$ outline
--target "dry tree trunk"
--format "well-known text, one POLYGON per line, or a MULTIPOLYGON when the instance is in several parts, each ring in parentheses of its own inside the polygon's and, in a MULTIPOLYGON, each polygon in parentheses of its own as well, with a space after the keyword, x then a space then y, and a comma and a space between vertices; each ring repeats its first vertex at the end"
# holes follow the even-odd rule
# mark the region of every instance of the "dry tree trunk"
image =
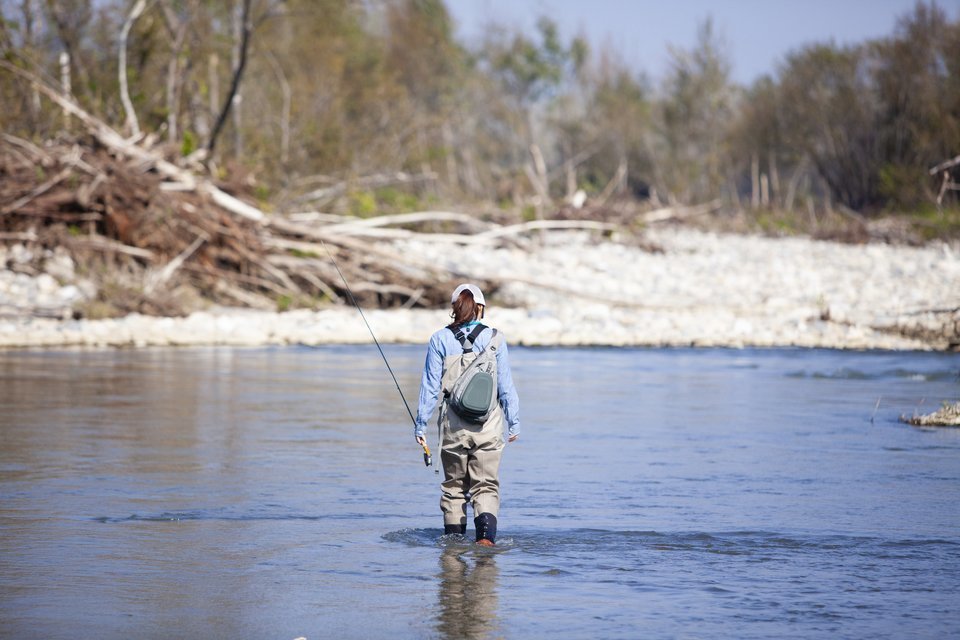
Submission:
POLYGON ((252 30, 252 24, 250 14, 251 0, 242 0, 240 32, 240 37, 237 50, 237 58, 233 71, 230 89, 212 131, 207 146, 208 153, 212 154, 215 148, 217 140, 234 104, 246 64, 249 42, 252 30))
POLYGON ((140 129, 135 110, 129 96, 127 73, 127 41, 133 24, 146 8, 147 0, 136 0, 121 29, 118 46, 119 50, 118 70, 120 98, 126 115, 126 129, 134 136, 140 136, 140 129))
POLYGON ((619 160, 618 167, 614 175, 596 200, 597 206, 602 206, 624 182, 627 174, 628 168, 627 160, 626 156, 622 155, 619 160))
POLYGON ((790 178, 784 203, 785 210, 790 211, 793 209, 794 201, 799 183, 801 179, 805 174, 808 162, 808 158, 805 154, 801 159, 790 178))
MULTIPOLYGON (((235 72, 245 64, 244 37, 249 16, 245 15, 241 3, 237 2, 237 8, 233 12, 233 28, 234 45, 232 52, 232 68, 235 72)), ((242 123, 243 103, 243 94, 238 84, 233 96, 231 108, 231 117, 233 125, 233 152, 236 158, 244 156, 242 123)))
POLYGON ((282 166, 286 168, 289 163, 290 131, 290 126, 292 103, 292 90, 281 65, 271 53, 267 52, 266 57, 280 84, 283 99, 281 111, 279 118, 281 137, 280 145, 282 166))
POLYGON ((960 191, 960 183, 951 181, 949 170, 960 164, 960 156, 957 156, 952 159, 943 162, 929 170, 929 175, 933 176, 942 171, 942 183, 935 201, 939 210, 941 208, 943 199, 947 190, 956 190, 960 191))
POLYGON ((78 54, 80 34, 78 34, 76 25, 70 24, 67 18, 62 11, 64 3, 51 0, 46 0, 49 15, 55 27, 66 58, 62 54, 60 58, 61 65, 67 65, 66 77, 71 78, 75 71, 79 89, 87 97, 92 99, 89 78, 89 74, 83 61, 78 54))
MULTIPOLYGON (((65 96, 72 96, 72 87, 70 67, 70 54, 65 51, 60 54, 59 59, 61 75, 60 77, 61 83, 61 89, 65 96)), ((64 129, 69 130, 70 124, 70 114, 65 107, 63 111, 64 129)))
POLYGON ((775 209, 779 209, 781 201, 781 189, 779 173, 775 153, 771 150, 768 156, 768 160, 770 179, 770 197, 775 209))
POLYGON ((455 147, 454 135, 450 124, 448 120, 444 120, 441 126, 441 134, 446 152, 445 157, 448 189, 455 193, 460 190, 460 172, 457 161, 457 155, 455 147))
POLYGON ((167 119, 167 138, 169 143, 174 144, 179 140, 179 124, 178 120, 180 97, 182 95, 183 75, 181 71, 180 58, 189 28, 188 22, 179 19, 167 0, 160 0, 162 10, 171 43, 170 59, 167 64, 166 95, 167 119))

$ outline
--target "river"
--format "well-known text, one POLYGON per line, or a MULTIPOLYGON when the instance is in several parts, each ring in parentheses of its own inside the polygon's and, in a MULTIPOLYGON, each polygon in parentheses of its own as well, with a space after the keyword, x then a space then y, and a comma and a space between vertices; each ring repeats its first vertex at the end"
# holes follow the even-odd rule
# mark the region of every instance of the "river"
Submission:
MULTIPOLYGON (((437 476, 424 466, 405 409, 374 346, 320 347, 1 352, 0 373, 0 637, 11 638, 513 638, 737 637, 942 638, 960 631, 960 429, 917 429, 898 422, 899 414, 932 411, 942 400, 957 399, 960 359, 954 354, 809 350, 641 349, 510 349, 522 406, 523 436, 506 450, 501 475, 503 498, 498 546, 489 551, 458 540, 440 540, 437 476)), ((408 399, 415 404, 423 347, 384 347, 408 399)))

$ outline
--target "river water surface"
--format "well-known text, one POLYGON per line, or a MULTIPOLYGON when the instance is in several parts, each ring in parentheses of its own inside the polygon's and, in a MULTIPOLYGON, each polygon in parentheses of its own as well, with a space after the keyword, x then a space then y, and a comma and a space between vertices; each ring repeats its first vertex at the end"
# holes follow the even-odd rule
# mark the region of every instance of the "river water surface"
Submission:
MULTIPOLYGON (((558 638, 715 637, 944 638, 960 633, 960 429, 917 429, 897 422, 898 414, 933 411, 942 400, 958 398, 958 358, 947 354, 764 350, 511 349, 514 373, 522 403, 523 437, 504 454, 499 546, 489 551, 460 540, 441 540, 437 477, 425 467, 399 396, 374 347, 29 352, 0 352, 0 638, 558 638)), ((385 349, 409 399, 415 403, 424 348, 388 345, 385 349)))

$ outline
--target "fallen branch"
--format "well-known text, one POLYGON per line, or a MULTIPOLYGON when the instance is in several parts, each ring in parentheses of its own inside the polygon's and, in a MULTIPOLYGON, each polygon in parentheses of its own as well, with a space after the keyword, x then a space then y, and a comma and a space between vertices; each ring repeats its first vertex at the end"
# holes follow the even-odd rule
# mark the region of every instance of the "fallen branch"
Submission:
POLYGON ((956 313, 960 313, 960 307, 955 307, 951 308, 944 308, 922 309, 911 311, 906 311, 901 313, 906 316, 915 315, 933 314, 956 313))
MULTIPOLYGON (((202 265, 195 262, 183 265, 184 270, 213 277, 217 283, 229 281, 255 286, 260 289, 273 292, 278 295, 297 295, 301 291, 287 289, 279 284, 261 277, 222 269, 218 269, 208 265, 202 265)), ((277 305, 273 303, 273 308, 277 305)))
POLYGON ((145 295, 151 295, 153 291, 165 284, 183 264, 209 237, 205 233, 196 238, 187 249, 182 252, 157 272, 148 272, 144 289, 145 295))
POLYGON ((379 239, 418 240, 416 241, 461 244, 491 244, 495 242, 493 238, 479 237, 478 235, 434 233, 422 233, 399 229, 382 229, 366 227, 346 228, 338 229, 337 235, 379 239))
POLYGON ((70 175, 73 171, 73 167, 66 167, 49 180, 43 183, 24 196, 12 203, 0 209, 0 215, 7 215, 21 208, 56 185, 70 175))
MULTIPOLYGON (((365 243, 340 235, 327 233, 323 230, 318 230, 298 225, 276 218, 269 218, 267 222, 267 227, 287 234, 333 244, 355 251, 366 258, 376 256, 384 259, 385 265, 398 265, 415 266, 425 269, 431 273, 441 273, 436 265, 422 261, 417 260, 412 257, 365 243)), ((319 256, 326 255, 324 247, 314 243, 298 241, 268 236, 263 239, 266 245, 285 250, 292 250, 319 256)))
POLYGON ((27 140, 5 133, 1 137, 7 142, 28 152, 34 160, 44 164, 48 164, 52 162, 52 158, 47 153, 37 146, 27 140))
POLYGON ((358 228, 382 227, 396 225, 415 224, 425 222, 459 222, 469 227, 481 229, 489 229, 496 225, 481 221, 474 217, 466 214, 451 212, 443 212, 425 211, 419 212, 381 216, 358 220, 353 220, 325 227, 324 231, 329 233, 348 232, 358 228))
POLYGON ((96 235, 91 236, 86 236, 70 237, 64 241, 70 245, 90 248, 99 250, 110 251, 123 254, 128 255, 152 262, 156 259, 154 252, 136 247, 129 246, 102 236, 96 235))
POLYGON ((0 232, 0 240, 5 240, 23 242, 36 242, 39 238, 35 232, 30 231, 28 232, 0 232))
MULTIPOLYGON (((295 276, 303 279, 331 300, 337 303, 342 301, 341 297, 323 280, 310 270, 318 270, 319 260, 301 258, 285 255, 270 255, 266 258, 270 264, 282 269, 286 268, 291 272, 291 276, 295 276)), ((322 262, 323 267, 329 267, 328 262, 322 262)))
POLYGON ((89 207, 92 196, 101 184, 102 184, 107 180, 107 176, 103 173, 97 173, 94 179, 91 183, 84 183, 77 191, 77 202, 84 207, 89 207))
POLYGON ((944 162, 928 170, 929 175, 936 175, 938 172, 946 170, 958 165, 960 165, 960 155, 944 162))
POLYGON ((304 212, 296 212, 286 214, 286 218, 295 223, 317 222, 334 224, 336 223, 345 222, 355 219, 351 216, 324 213, 313 211, 306 211, 304 212))
POLYGON ((303 293, 299 286, 284 272, 271 264, 266 260, 250 255, 246 258, 259 267, 265 272, 275 278, 287 291, 299 294, 303 293))
POLYGON ((640 221, 647 224, 672 220, 682 220, 707 214, 717 210, 723 203, 719 200, 692 207, 666 207, 653 210, 644 214, 640 217, 640 221))
POLYGON ((535 220, 529 222, 501 227, 477 234, 472 238, 497 238, 521 234, 536 230, 557 229, 573 229, 584 230, 615 231, 618 227, 612 224, 591 221, 569 220, 535 220))
POLYGON ((225 295, 251 308, 272 311, 276 310, 276 303, 272 300, 266 297, 240 288, 220 279, 215 286, 215 291, 225 295))
MULTIPOLYGON (((397 273, 401 270, 408 276, 427 281, 441 281, 466 274, 444 269, 433 263, 418 260, 410 256, 405 256, 392 251, 366 246, 361 243, 353 243, 341 237, 328 240, 332 244, 337 244, 353 249, 371 266, 376 266, 379 270, 397 273)), ((322 244, 278 238, 266 238, 265 246, 285 251, 291 251, 319 258, 326 255, 326 250, 322 244)), ((367 268, 361 275, 366 279, 370 280, 376 277, 376 272, 367 268)))
POLYGON ((371 292, 381 295, 399 294, 411 300, 415 300, 421 296, 423 292, 422 290, 416 290, 396 284, 379 285, 367 282, 362 282, 352 287, 354 292, 359 293, 371 292))
POLYGON ((224 192, 210 183, 204 182, 199 185, 198 190, 209 195, 216 204, 230 212, 245 218, 256 222, 260 222, 265 218, 265 214, 261 210, 238 199, 224 192))

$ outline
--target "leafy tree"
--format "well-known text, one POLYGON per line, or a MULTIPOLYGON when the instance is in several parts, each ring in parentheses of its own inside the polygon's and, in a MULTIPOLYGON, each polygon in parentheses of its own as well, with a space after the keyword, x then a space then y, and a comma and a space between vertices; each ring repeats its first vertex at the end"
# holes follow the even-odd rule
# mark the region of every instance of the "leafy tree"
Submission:
POLYGON ((724 182, 723 167, 726 156, 726 141, 735 103, 735 92, 730 79, 730 65, 723 44, 714 31, 712 21, 708 19, 699 27, 696 47, 688 51, 676 48, 671 50, 672 65, 665 79, 657 126, 660 140, 656 150, 664 172, 663 183, 669 194, 683 202, 701 201, 716 196, 724 182))
POLYGON ((457 105, 458 87, 465 75, 465 53, 454 38, 452 21, 443 2, 439 0, 401 0, 387 7, 387 68, 403 88, 410 107, 408 128, 412 130, 410 146, 416 150, 408 157, 407 168, 415 171, 421 168, 432 174, 433 163, 439 160, 446 160, 449 181, 455 182, 457 178, 454 143, 455 109, 457 105))
POLYGON ((810 158, 819 174, 839 201, 852 209, 857 210, 875 203, 876 180, 881 148, 875 125, 879 104, 870 82, 868 58, 864 46, 841 48, 830 45, 813 45, 789 56, 780 74, 781 107, 783 130, 787 143, 802 151, 810 158))
POLYGON ((575 75, 585 62, 588 50, 586 42, 580 38, 575 38, 568 44, 562 43, 556 23, 546 17, 541 17, 537 23, 539 43, 516 31, 511 35, 502 30, 494 30, 491 37, 484 45, 481 57, 511 103, 516 115, 515 121, 510 124, 521 132, 520 141, 528 144, 534 140, 534 119, 542 102, 556 97, 568 75, 575 75))
POLYGON ((626 167, 625 182, 632 183, 640 191, 649 191, 650 187, 663 191, 662 176, 650 148, 654 102, 648 83, 611 54, 604 54, 594 74, 590 90, 589 104, 586 110, 587 140, 580 147, 596 150, 596 154, 587 165, 592 189, 603 189, 622 167, 626 167))
POLYGON ((877 60, 875 67, 876 89, 881 106, 876 127, 880 132, 883 160, 879 168, 877 201, 903 207, 915 207, 934 198, 936 186, 927 177, 927 169, 960 152, 960 22, 951 24, 944 11, 933 3, 927 4, 919 2, 912 13, 901 18, 892 37, 872 44, 872 51, 877 60))
MULTIPOLYGON (((824 42, 791 52, 773 75, 744 90, 731 82, 727 50, 709 20, 700 25, 693 48, 671 50, 671 68, 658 88, 608 50, 595 56, 584 37, 565 38, 551 19, 542 17, 531 35, 493 25, 485 41, 472 51, 457 41, 445 0, 220 0, 153 0, 134 24, 127 43, 129 95, 143 131, 169 144, 170 153, 189 153, 208 144, 230 86, 237 50, 236 7, 248 2, 253 27, 236 116, 224 120, 215 163, 244 165, 278 198, 321 185, 349 182, 341 208, 349 210, 350 194, 387 194, 377 203, 404 209, 417 200, 397 191, 379 190, 361 179, 400 172, 435 176, 429 191, 453 201, 465 197, 527 204, 531 186, 552 196, 582 186, 596 194, 611 184, 630 185, 639 197, 655 193, 677 202, 694 203, 726 196, 737 206, 741 199, 757 200, 758 182, 769 185, 770 206, 793 207, 809 176, 815 192, 860 212, 919 208, 937 196, 943 176, 928 176, 929 168, 960 153, 960 21, 935 2, 918 2, 889 36, 846 48, 824 42)), ((54 86, 60 83, 60 54, 68 53, 72 93, 83 107, 118 127, 125 120, 118 90, 117 36, 134 0, 0 0, 0 53, 8 63, 28 67, 54 86)), ((23 81, 2 70, 0 126, 6 133, 43 140, 65 129, 63 114, 23 81)))

